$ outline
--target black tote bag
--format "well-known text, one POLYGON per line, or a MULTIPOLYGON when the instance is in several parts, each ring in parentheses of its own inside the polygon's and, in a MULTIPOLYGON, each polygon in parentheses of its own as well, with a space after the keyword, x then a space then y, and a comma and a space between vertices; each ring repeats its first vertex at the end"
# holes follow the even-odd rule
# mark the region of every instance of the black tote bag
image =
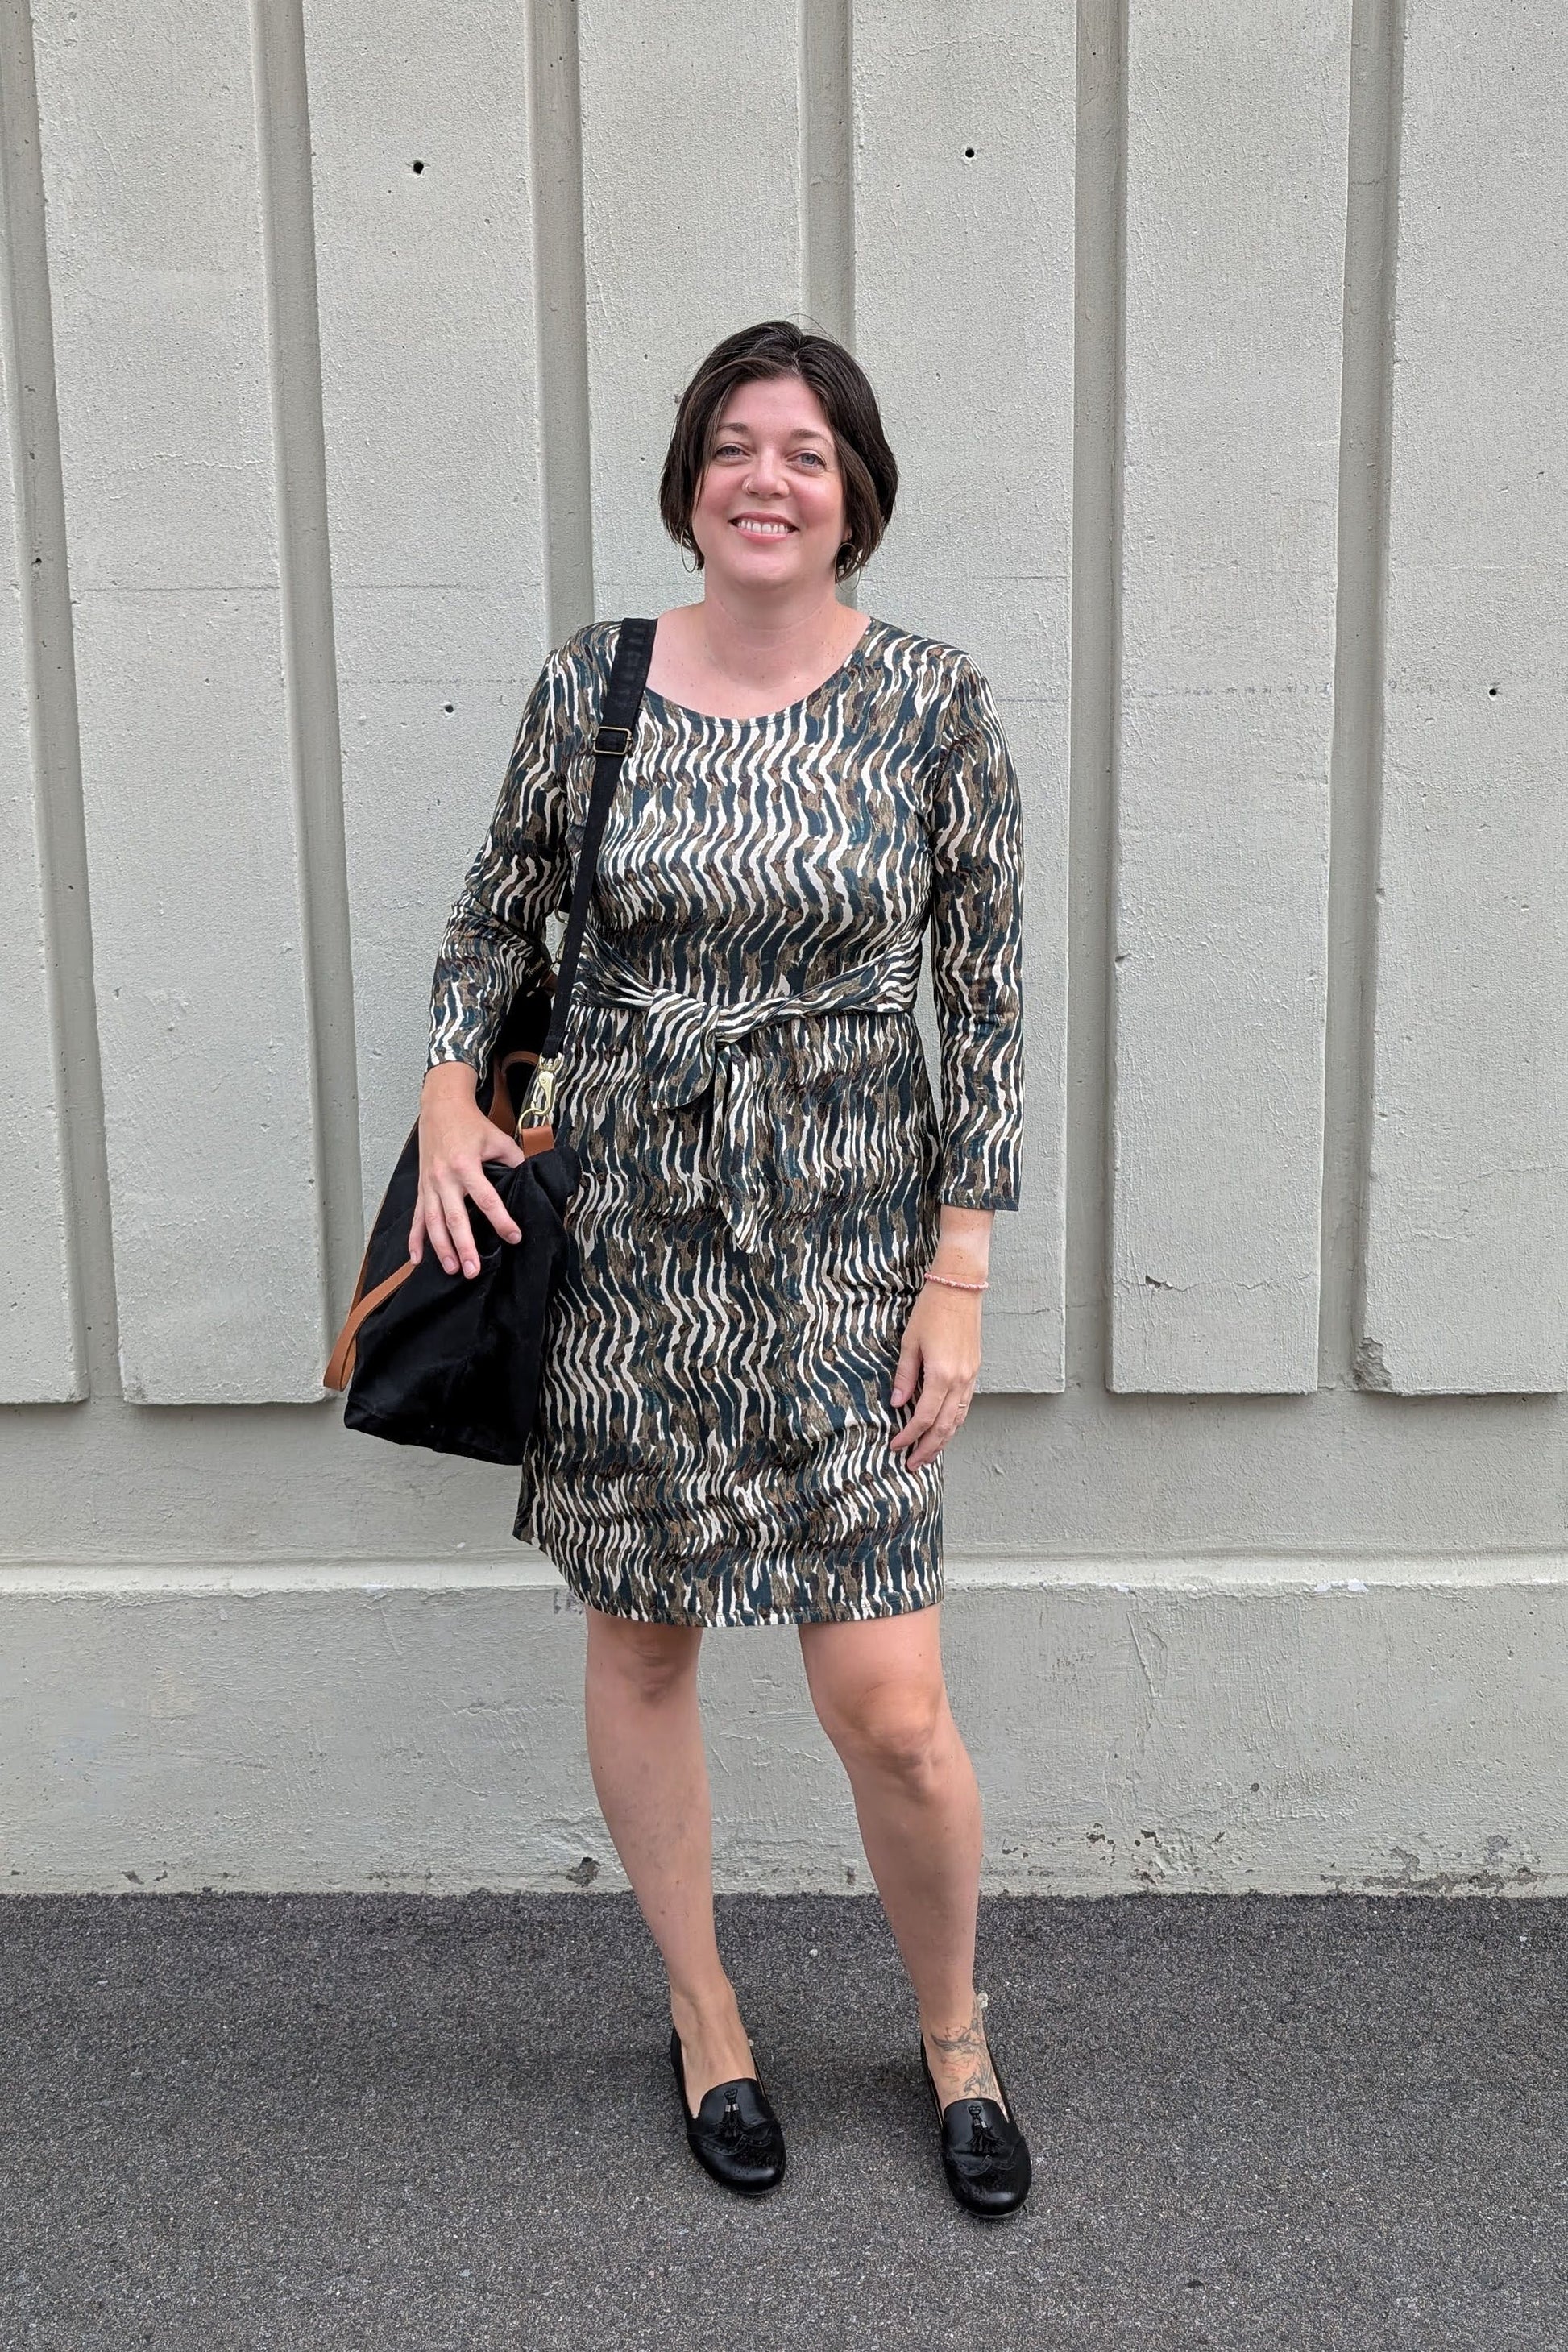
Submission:
POLYGON ((343 1425, 395 1443, 501 1464, 520 1465, 534 1419, 551 1302, 574 1247, 565 1216, 581 1175, 577 1155, 553 1118, 556 1077, 601 836, 622 760, 630 750, 651 656, 656 623, 648 618, 623 620, 595 740, 595 773, 558 970, 539 985, 520 990, 508 1009, 476 1097, 494 1125, 515 1135, 526 1156, 513 1167, 487 1160, 483 1168, 521 1232, 517 1244, 503 1242, 476 1203, 467 1204, 480 1264, 477 1275, 447 1274, 428 1242, 416 1265, 406 1246, 418 1188, 418 1121, 402 1149, 371 1231, 353 1299, 322 1380, 328 1389, 346 1391, 343 1425), (526 1070, 531 1083, 514 1121, 511 1107, 519 1078, 526 1070))

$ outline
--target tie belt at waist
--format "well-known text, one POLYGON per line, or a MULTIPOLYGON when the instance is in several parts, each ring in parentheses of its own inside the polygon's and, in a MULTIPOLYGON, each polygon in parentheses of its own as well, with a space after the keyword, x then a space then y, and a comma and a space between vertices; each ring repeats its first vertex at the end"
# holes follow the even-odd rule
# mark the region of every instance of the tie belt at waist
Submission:
POLYGON ((761 1109, 754 1058, 718 1052, 773 1021, 813 1016, 837 1010, 909 1011, 913 1009, 920 965, 921 932, 904 932, 884 953, 836 973, 801 993, 784 992, 720 1003, 649 984, 608 942, 596 942, 591 971, 585 963, 577 985, 587 1000, 632 1007, 644 1013, 648 1101, 655 1108, 673 1108, 692 1102, 712 1085, 711 1175, 721 1209, 740 1246, 752 1252, 764 1237, 753 1172, 759 1162, 761 1109))

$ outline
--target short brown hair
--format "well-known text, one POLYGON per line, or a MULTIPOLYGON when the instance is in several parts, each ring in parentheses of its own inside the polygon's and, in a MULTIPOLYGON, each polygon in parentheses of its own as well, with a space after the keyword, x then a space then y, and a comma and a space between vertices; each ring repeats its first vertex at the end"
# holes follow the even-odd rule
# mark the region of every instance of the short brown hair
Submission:
POLYGON ((739 331, 721 341, 707 355, 682 394, 660 480, 659 514, 671 538, 704 562, 691 530, 691 517, 720 418, 731 392, 745 382, 795 374, 815 392, 833 434, 844 482, 846 537, 838 551, 835 574, 840 581, 863 566, 878 546, 892 516, 899 478, 897 465, 883 431, 878 403, 868 380, 854 356, 840 342, 783 320, 770 320, 739 331))

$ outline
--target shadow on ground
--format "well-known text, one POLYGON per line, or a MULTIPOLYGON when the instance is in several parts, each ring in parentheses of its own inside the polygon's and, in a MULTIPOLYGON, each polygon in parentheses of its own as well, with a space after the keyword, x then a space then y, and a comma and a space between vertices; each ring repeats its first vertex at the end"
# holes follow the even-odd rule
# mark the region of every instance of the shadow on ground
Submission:
POLYGON ((656 1955, 626 1896, 16 1896, 0 1904, 0 2343, 7 2352, 490 2352, 516 2347, 862 2352, 1269 2347, 1557 2352, 1568 2346, 1563 1966, 1568 1906, 1547 1901, 1167 1897, 986 1902, 980 1959, 994 2041, 1034 2150, 1037 2186, 1023 2216, 988 2230, 950 2202, 918 2067, 913 2011, 879 1906, 867 1898, 724 1898, 720 1933, 791 2152, 785 2184, 757 2206, 729 2198, 696 2168, 679 2129, 656 1955))

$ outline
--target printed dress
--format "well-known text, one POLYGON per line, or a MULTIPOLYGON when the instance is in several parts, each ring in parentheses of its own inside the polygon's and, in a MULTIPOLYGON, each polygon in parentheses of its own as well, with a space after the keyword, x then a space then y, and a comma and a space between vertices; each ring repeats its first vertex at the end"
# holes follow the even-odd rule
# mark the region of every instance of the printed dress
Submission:
MULTIPOLYGON (((871 1619, 930 1605, 942 1594, 942 1455, 914 1470, 889 1444, 913 1409, 889 1401, 903 1331, 938 1241, 942 1202, 1000 1211, 1018 1206, 1022 1118, 1022 829, 1017 783, 986 680, 960 649, 872 618, 839 670, 788 709, 744 719, 700 714, 647 691, 605 824, 566 1031, 554 1112, 583 1171, 568 1213, 575 1260, 554 1298, 513 1534, 544 1550, 582 1601, 637 1621, 723 1625, 871 1619), (939 1117, 913 1009, 927 927, 941 1054, 939 1117)), ((595 622, 551 654, 527 701, 489 830, 453 908, 435 971, 428 1062, 461 1058, 482 1071, 512 991, 548 970, 544 919, 562 906, 584 831, 594 767, 591 745, 619 624, 595 622)))

